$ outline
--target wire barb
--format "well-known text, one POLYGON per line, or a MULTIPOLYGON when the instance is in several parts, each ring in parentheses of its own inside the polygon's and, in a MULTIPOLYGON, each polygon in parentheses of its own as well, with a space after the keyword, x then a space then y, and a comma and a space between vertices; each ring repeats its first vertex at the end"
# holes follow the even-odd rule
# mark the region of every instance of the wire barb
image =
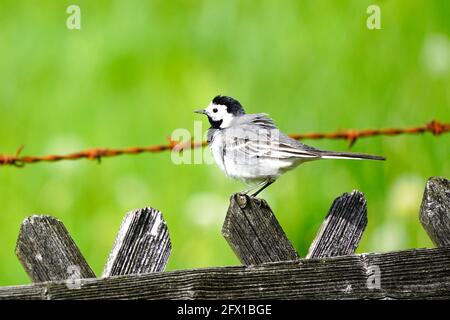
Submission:
MULTIPOLYGON (((131 155, 145 153, 153 153, 167 151, 182 152, 187 149, 193 149, 207 146, 207 141, 199 142, 195 142, 191 140, 185 142, 173 140, 169 138, 168 144, 156 145, 144 147, 132 147, 121 149, 95 148, 65 155, 27 156, 21 156, 24 146, 20 146, 16 151, 15 155, 12 156, 0 154, 0 166, 13 166, 21 168, 28 164, 43 162, 53 162, 65 160, 76 160, 81 159, 96 160, 99 164, 104 157, 112 157, 125 154, 131 155)), ((385 129, 379 129, 357 130, 353 129, 328 133, 320 133, 290 134, 289 136, 297 140, 310 139, 343 139, 348 141, 350 148, 359 140, 357 139, 378 136, 395 136, 405 134, 422 134, 426 132, 430 132, 435 136, 450 132, 450 123, 442 123, 433 119, 424 126, 401 129, 395 129, 391 128, 385 129)))

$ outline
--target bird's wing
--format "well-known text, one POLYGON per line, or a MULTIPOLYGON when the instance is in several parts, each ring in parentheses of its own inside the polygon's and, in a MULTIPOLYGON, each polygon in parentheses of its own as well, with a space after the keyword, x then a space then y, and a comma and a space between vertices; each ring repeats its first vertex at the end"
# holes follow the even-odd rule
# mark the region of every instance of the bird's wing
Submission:
POLYGON ((302 143, 296 140, 291 138, 284 134, 280 132, 280 134, 278 140, 279 145, 285 150, 289 152, 300 154, 300 156, 302 156, 314 158, 320 158, 320 156, 321 150, 315 148, 302 143))
POLYGON ((238 128, 228 129, 224 132, 225 136, 225 149, 227 157, 233 157, 236 159, 258 159, 262 158, 281 159, 299 158, 312 159, 321 158, 316 149, 302 144, 286 136, 277 129, 267 129, 263 127, 257 126, 253 123, 239 126, 238 128))
POLYGON ((233 127, 237 127, 242 126, 251 125, 264 129, 277 129, 277 128, 274 122, 271 118, 269 118, 267 114, 263 113, 260 113, 256 114, 246 114, 238 117, 234 119, 233 127))

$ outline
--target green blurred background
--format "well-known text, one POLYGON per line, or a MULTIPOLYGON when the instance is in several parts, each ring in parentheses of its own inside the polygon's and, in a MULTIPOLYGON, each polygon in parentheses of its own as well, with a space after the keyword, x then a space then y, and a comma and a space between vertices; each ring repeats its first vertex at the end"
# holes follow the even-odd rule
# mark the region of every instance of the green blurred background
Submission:
MULTIPOLYGON (((236 1, 147 1, 141 0, 107 1, 1 0, 0 5, 0 153, 11 154, 24 143, 26 155, 62 154, 92 147, 116 148, 164 143, 175 128, 194 129, 194 121, 200 119, 191 112, 206 105, 217 94, 230 95, 239 99, 248 112, 268 112, 287 133, 323 132, 352 128, 404 127, 424 124, 432 119, 450 120, 450 4, 449 0, 415 1, 236 1), (380 4, 382 30, 368 30, 366 24, 368 4, 380 4), (81 7, 81 30, 68 30, 66 9, 72 3, 81 7)), ((0 286, 30 282, 14 254, 20 223, 30 214, 51 214, 62 220, 96 273, 100 275, 124 214, 135 208, 152 206, 161 210, 169 226, 173 247, 168 270, 238 264, 238 260, 220 234, 230 195, 244 188, 243 184, 228 179, 213 165, 173 165, 170 152, 105 159, 100 163, 85 161, 34 164, 24 168, 0 167, 0 286)), ((425 182, 431 175, 450 177, 449 147, 450 135, 437 137, 427 134, 414 136, 380 137, 359 140, 351 150, 384 155, 389 159, 386 163, 339 161, 324 161, 306 164, 284 176, 262 195, 269 203, 300 254, 304 255, 334 198, 355 188, 363 191, 368 198, 369 224, 357 252, 382 251, 433 246, 418 221, 418 212, 425 182)), ((349 150, 346 141, 305 141, 317 147, 337 150, 349 150)), ((206 131, 207 121, 202 119, 206 131)))

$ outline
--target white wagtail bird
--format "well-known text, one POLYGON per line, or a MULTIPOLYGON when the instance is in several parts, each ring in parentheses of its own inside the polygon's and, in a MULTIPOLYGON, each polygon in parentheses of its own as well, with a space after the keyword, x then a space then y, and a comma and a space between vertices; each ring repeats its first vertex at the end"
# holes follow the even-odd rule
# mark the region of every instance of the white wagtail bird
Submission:
POLYGON ((307 161, 323 159, 356 159, 385 160, 384 157, 358 153, 328 151, 317 149, 299 142, 282 133, 268 116, 264 113, 246 114, 241 104, 233 98, 225 96, 216 96, 206 109, 194 111, 207 116, 211 126, 207 134, 207 141, 215 161, 227 176, 243 181, 253 187, 243 193, 258 189, 251 196, 255 196, 273 183, 284 173, 307 161))

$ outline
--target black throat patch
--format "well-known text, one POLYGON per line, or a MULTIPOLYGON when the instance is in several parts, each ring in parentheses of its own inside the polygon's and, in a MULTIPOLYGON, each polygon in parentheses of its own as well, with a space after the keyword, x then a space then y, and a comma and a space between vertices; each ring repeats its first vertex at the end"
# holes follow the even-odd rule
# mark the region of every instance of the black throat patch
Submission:
POLYGON ((222 119, 217 121, 215 121, 210 117, 208 115, 208 119, 211 125, 211 128, 217 129, 221 129, 220 127, 223 121, 222 119))

